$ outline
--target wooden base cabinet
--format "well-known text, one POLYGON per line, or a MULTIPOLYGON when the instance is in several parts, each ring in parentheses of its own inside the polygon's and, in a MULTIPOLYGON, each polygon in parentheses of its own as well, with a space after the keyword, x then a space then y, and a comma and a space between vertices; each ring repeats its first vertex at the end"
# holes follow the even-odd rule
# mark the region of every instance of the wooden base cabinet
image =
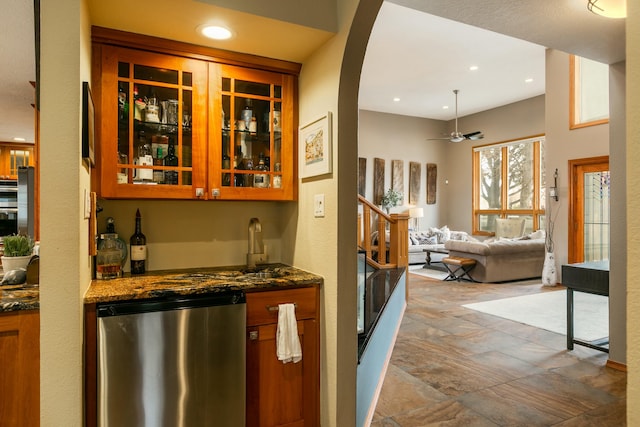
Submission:
POLYGON ((273 427, 271 426, 304 427, 319 426, 319 296, 317 287, 247 293, 247 421, 246 426, 273 427), (295 303, 297 326, 302 349, 302 360, 297 363, 284 363, 278 360, 276 352, 276 334, 278 315, 278 304, 295 303))
POLYGON ((39 344, 39 312, 34 310, 0 313, 0 426, 39 426, 40 409, 39 392, 39 375, 40 367, 39 344))

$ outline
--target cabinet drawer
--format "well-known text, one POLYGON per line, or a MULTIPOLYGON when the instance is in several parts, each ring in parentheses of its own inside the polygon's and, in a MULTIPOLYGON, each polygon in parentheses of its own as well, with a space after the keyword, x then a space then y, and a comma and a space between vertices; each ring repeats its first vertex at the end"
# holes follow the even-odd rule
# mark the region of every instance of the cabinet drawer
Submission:
POLYGON ((277 323, 278 317, 278 305, 286 303, 294 303, 296 306, 295 312, 297 320, 315 318, 317 314, 317 290, 314 286, 307 288, 302 288, 276 291, 250 292, 246 294, 247 306, 247 325, 250 326, 273 323, 277 323))

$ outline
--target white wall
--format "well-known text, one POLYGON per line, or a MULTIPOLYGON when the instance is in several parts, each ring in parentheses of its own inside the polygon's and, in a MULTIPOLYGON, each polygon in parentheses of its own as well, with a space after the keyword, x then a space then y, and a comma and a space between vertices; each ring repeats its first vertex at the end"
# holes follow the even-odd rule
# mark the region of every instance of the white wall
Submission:
POLYGON ((409 189, 409 162, 418 162, 421 166, 420 189, 417 207, 423 208, 425 216, 419 220, 420 228, 441 227, 446 224, 447 219, 443 214, 449 195, 442 177, 445 171, 447 141, 428 141, 427 138, 441 137, 446 131, 446 122, 370 111, 360 109, 358 145, 358 156, 367 159, 366 176, 366 198, 373 202, 373 194, 374 158, 385 159, 385 193, 391 186, 392 160, 403 160, 404 202, 391 212, 401 212, 408 209, 409 189), (426 205, 426 163, 436 163, 438 170, 436 196, 436 204, 426 205))

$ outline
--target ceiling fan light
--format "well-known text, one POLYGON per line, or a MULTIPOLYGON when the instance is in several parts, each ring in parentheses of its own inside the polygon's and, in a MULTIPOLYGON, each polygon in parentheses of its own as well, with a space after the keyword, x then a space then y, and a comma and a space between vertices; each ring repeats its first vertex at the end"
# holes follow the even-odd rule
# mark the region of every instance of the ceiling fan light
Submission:
POLYGON ((625 18, 627 14, 626 11, 626 0, 588 0, 588 4, 587 6, 588 10, 598 15, 603 16, 609 18, 625 18))

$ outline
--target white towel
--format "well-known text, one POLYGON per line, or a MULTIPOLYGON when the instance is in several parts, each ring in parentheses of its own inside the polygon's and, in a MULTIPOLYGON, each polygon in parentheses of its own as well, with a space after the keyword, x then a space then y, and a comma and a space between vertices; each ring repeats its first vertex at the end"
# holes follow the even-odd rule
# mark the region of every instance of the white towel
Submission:
POLYGON ((279 304, 277 332, 277 358, 285 364, 289 362, 298 363, 302 358, 302 352, 297 329, 297 321, 295 315, 295 305, 290 303, 288 304, 279 304))

